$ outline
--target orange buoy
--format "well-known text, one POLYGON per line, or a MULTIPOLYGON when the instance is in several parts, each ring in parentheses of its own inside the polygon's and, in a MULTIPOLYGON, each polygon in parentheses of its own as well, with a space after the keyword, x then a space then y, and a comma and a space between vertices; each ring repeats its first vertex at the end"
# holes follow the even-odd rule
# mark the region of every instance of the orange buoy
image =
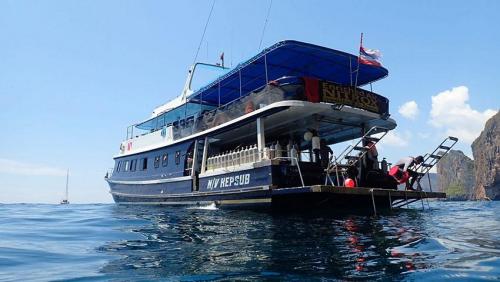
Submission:
POLYGON ((346 178, 344 182, 344 185, 345 187, 354 188, 356 185, 354 180, 350 178, 346 178))

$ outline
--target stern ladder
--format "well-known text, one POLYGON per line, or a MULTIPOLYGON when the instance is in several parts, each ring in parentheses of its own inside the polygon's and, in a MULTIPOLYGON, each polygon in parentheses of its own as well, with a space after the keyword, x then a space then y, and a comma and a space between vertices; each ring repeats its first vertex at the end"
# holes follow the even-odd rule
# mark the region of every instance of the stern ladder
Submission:
POLYGON ((381 139, 389 132, 389 129, 383 127, 375 126, 369 129, 354 145, 348 145, 341 154, 337 157, 332 157, 327 168, 325 170, 326 174, 325 181, 325 186, 329 180, 332 185, 341 186, 339 182, 339 174, 342 174, 344 176, 345 171, 344 168, 351 167, 357 165, 362 158, 366 155, 370 148, 363 145, 363 142, 371 141, 374 144, 371 146, 376 146, 381 139), (336 185, 330 175, 331 173, 335 173, 336 177, 336 185), (370 136, 377 133, 382 133, 380 137, 376 137, 370 136))
MULTIPOLYGON (((445 155, 449 153, 449 152, 458 141, 458 138, 452 136, 448 136, 429 154, 425 154, 423 162, 416 166, 415 171, 419 174, 416 180, 417 186, 417 190, 422 191, 420 184, 421 179, 425 177, 429 172, 445 155)), ((432 192, 432 188, 430 185, 430 191, 432 192)), ((430 184, 430 178, 428 183, 430 184)))

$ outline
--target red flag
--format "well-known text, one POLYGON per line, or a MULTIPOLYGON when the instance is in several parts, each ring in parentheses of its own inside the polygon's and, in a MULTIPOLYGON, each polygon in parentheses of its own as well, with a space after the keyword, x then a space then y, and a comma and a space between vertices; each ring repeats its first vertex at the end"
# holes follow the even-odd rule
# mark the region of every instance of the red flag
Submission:
POLYGON ((358 63, 359 63, 376 66, 381 66, 380 60, 381 56, 381 54, 379 50, 371 49, 367 49, 363 47, 363 33, 361 33, 360 47, 359 52, 358 63))

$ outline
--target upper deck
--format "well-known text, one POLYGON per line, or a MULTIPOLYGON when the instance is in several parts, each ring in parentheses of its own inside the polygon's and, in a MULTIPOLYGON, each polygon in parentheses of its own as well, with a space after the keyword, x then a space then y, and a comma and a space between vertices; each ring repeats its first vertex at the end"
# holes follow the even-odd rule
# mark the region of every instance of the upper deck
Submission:
POLYGON ((337 107, 347 106, 376 114, 379 119, 386 119, 389 115, 389 99, 357 87, 373 82, 387 76, 388 72, 386 68, 358 64, 358 57, 344 52, 306 43, 294 41, 282 41, 264 50, 259 54, 244 62, 197 91, 182 91, 192 94, 181 97, 184 102, 164 112, 155 113, 153 117, 131 127, 126 139, 122 144, 121 155, 135 153, 140 148, 144 149, 155 143, 167 144, 207 130, 252 113, 276 102, 294 100, 331 104, 337 107), (143 130, 137 135, 137 129, 143 130))
POLYGON ((303 42, 287 40, 279 42, 265 49, 260 53, 240 64, 225 74, 193 93, 188 100, 218 106, 228 103, 265 85, 270 81, 285 77, 310 77, 335 83, 340 85, 363 86, 381 79, 388 75, 388 70, 383 67, 359 64, 357 56, 336 50, 303 42))

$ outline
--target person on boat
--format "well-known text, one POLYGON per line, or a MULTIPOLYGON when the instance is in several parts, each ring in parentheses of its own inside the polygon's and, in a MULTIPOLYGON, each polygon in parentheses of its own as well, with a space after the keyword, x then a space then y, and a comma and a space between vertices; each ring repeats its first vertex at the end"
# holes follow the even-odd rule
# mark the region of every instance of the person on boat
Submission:
POLYGON ((321 138, 320 143, 320 151, 321 163, 322 167, 326 169, 328 166, 330 161, 330 157, 333 156, 333 152, 331 148, 327 145, 325 140, 321 138))
POLYGON ((365 153, 358 153, 361 157, 360 160, 362 168, 360 171, 359 180, 360 178, 360 185, 367 185, 368 179, 369 174, 373 174, 374 172, 379 170, 378 159, 378 152, 374 142, 370 140, 364 139, 363 138, 362 143, 366 151, 365 153))
POLYGON ((364 147, 367 149, 366 157, 364 158, 365 166, 368 171, 375 169, 379 169, 378 156, 378 152, 374 141, 368 141, 364 147))
POLYGON ((191 173, 191 171, 193 163, 193 156, 192 152, 188 152, 190 153, 187 153, 186 160, 186 171, 185 175, 190 175, 191 173))
POLYGON ((315 163, 319 163, 320 162, 321 140, 316 131, 314 131, 313 134, 313 136, 311 140, 312 146, 312 150, 314 154, 314 161, 315 163))
POLYGON ((389 174, 397 179, 403 180, 406 184, 406 190, 414 190, 413 185, 417 178, 419 174, 413 170, 417 165, 421 164, 424 160, 422 156, 418 156, 416 157, 408 157, 400 159, 399 161, 395 163, 394 167, 390 170, 389 174), (411 180, 408 179, 411 177, 411 180))
POLYGON ((251 99, 247 99, 249 100, 245 103, 245 114, 247 114, 252 112, 256 109, 255 108, 253 101, 251 99))

